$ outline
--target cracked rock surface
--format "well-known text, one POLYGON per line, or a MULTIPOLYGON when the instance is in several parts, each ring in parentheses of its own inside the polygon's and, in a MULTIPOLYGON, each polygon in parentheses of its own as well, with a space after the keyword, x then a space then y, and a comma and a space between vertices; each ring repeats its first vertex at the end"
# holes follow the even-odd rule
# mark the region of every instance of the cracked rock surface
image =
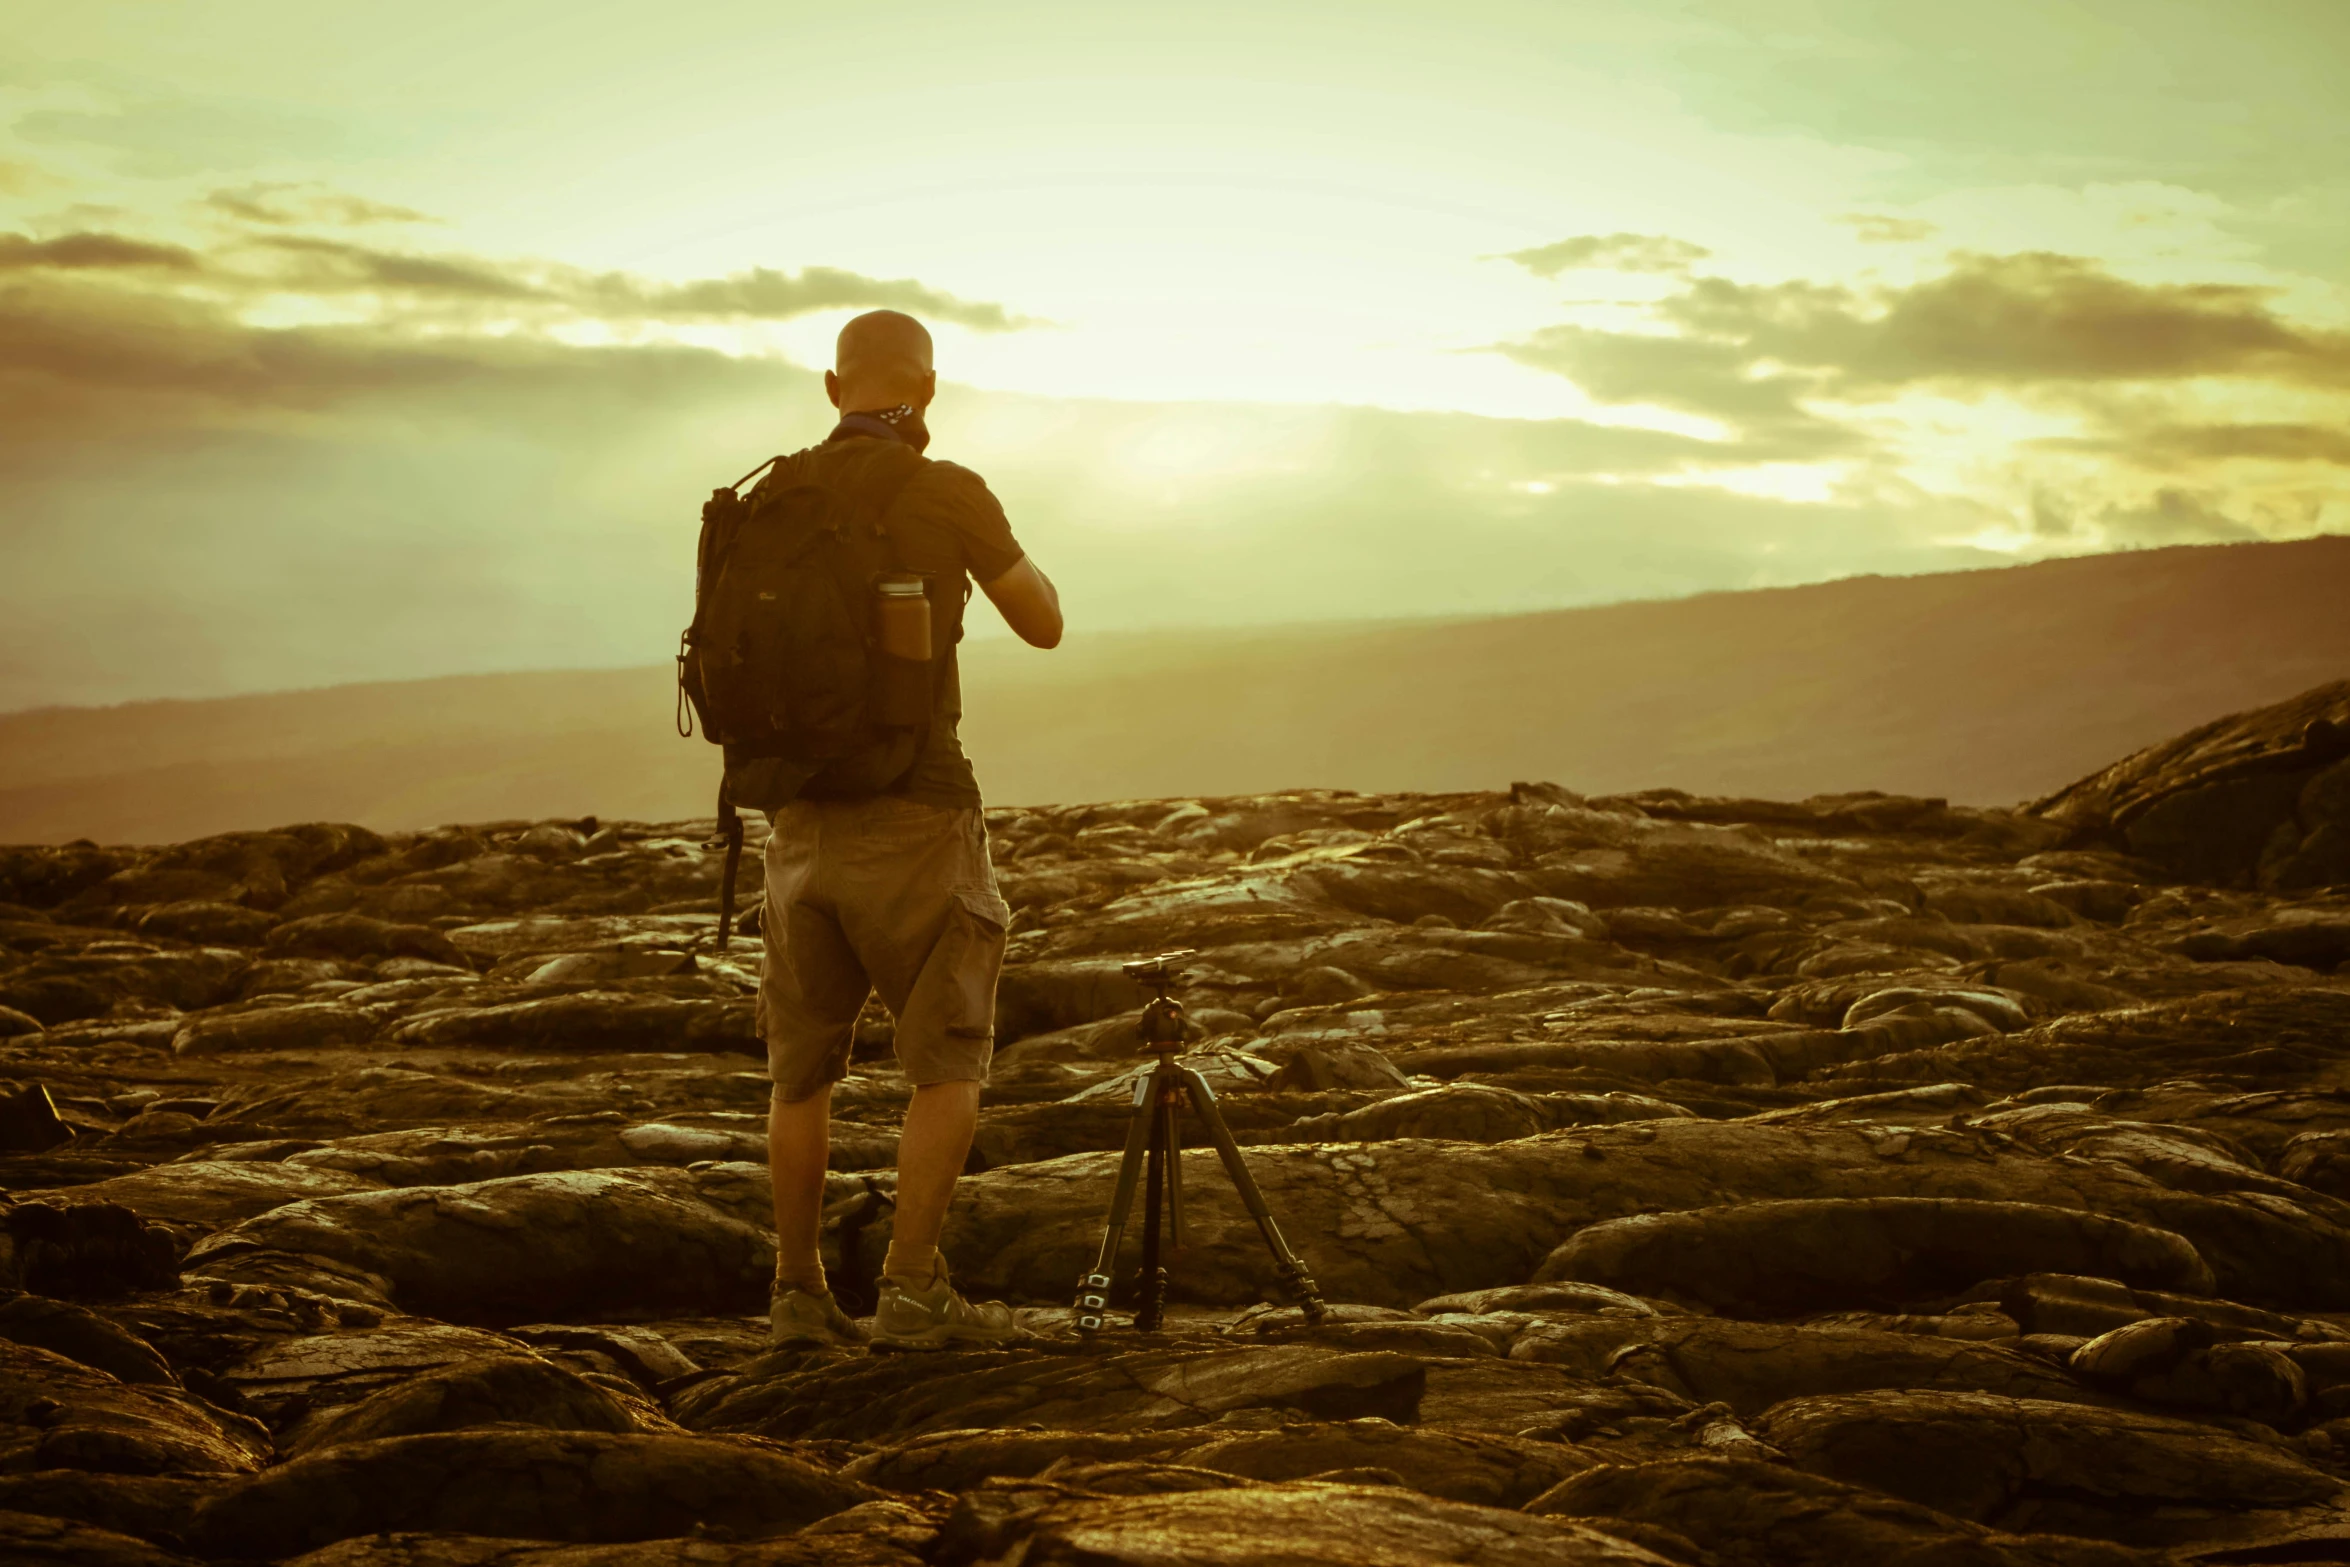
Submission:
MULTIPOLYGON (((163 847, 0 848, 0 1560, 154 1566, 539 1567, 1205 1563, 2072 1567, 2350 1560, 2350 683, 2204 727, 2013 811, 1863 793, 1785 802, 1649 793, 1589 799, 1545 783, 1442 797, 1333 791, 990 810, 991 851, 1016 918, 999 1002, 997 1067, 946 1245, 960 1284, 1014 1304, 1027 1336, 1002 1348, 911 1355, 768 1347, 762 1311, 773 1251, 754 941, 715 942, 711 823, 503 822, 396 835, 318 823, 163 847), (1136 1225, 1101 1335, 1072 1329, 1127 1125, 1141 992, 1120 963, 1181 946, 1195 1049, 1248 1166, 1333 1308, 1306 1323, 1195 1117, 1182 1125, 1186 1223, 1161 1332, 1134 1332, 1136 1225)), ((839 1087, 822 1246, 843 1302, 865 1313, 892 1227, 896 1122, 910 1094, 874 1007, 839 1087)))

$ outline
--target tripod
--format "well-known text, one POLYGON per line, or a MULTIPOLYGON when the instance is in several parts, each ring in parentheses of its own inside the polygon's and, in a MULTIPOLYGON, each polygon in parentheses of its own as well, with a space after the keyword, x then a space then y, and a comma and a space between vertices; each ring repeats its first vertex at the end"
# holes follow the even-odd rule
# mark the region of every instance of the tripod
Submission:
POLYGON ((1143 1254, 1135 1329, 1154 1333, 1162 1325, 1168 1280, 1162 1254, 1183 1248, 1180 1117, 1186 1102, 1205 1122, 1227 1173, 1272 1254, 1280 1277, 1297 1297, 1308 1323, 1320 1324, 1327 1310, 1306 1264, 1290 1249, 1245 1163, 1203 1074, 1175 1059, 1183 1049, 1186 1017, 1183 1005, 1168 992, 1182 972, 1171 965, 1193 953, 1183 950, 1124 965, 1126 975, 1151 987, 1154 993, 1139 1022, 1138 1037, 1156 1057, 1155 1067, 1137 1083, 1127 1139, 1098 1258, 1078 1286, 1076 1326, 1082 1334, 1102 1329, 1116 1260, 1139 1182, 1144 1188, 1143 1254))

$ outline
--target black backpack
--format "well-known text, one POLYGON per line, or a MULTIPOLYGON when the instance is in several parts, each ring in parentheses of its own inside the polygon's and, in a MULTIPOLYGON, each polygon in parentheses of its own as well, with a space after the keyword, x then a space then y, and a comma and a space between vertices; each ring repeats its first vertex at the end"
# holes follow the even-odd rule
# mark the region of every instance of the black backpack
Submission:
POLYGON ((786 459, 772 458, 705 503, 697 559, 695 617, 680 639, 678 732, 690 735, 697 719, 705 739, 724 746, 729 778, 758 777, 781 787, 780 798, 750 798, 721 781, 717 839, 728 851, 722 886, 719 947, 727 945, 742 838, 738 806, 770 810, 801 791, 836 798, 880 794, 907 774, 919 755, 935 702, 935 656, 928 664, 892 657, 874 645, 875 584, 879 576, 904 573, 886 525, 890 508, 926 459, 899 442, 869 442, 829 484, 777 469, 746 498, 742 486, 786 459))

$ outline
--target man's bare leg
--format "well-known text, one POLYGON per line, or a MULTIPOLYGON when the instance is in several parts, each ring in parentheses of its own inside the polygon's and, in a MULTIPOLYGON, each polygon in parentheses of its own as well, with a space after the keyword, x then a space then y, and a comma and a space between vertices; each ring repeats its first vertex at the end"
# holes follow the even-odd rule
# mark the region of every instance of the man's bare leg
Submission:
POLYGON ((829 1083, 805 1100, 789 1103, 778 1092, 771 1100, 769 1152, 777 1244, 776 1273, 779 1288, 792 1285, 819 1296, 828 1290, 819 1243, 825 1179, 829 1156, 829 1083))
POLYGON ((957 1180, 965 1165, 976 1128, 981 1086, 977 1081, 948 1081, 917 1087, 906 1113, 899 1147, 897 1193, 891 1240, 882 1272, 917 1290, 928 1286, 933 1275, 938 1243, 957 1180))

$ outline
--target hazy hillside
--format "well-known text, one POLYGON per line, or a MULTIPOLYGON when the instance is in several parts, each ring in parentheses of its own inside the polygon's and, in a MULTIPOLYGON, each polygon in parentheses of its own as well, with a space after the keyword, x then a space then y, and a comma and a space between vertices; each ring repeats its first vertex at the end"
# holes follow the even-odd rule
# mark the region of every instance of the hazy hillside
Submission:
MULTIPOLYGON (((1884 578, 1471 621, 1120 636, 1089 632, 1079 603, 1069 644, 1050 656, 993 639, 966 648, 966 733, 991 798, 1008 803, 1232 792, 1313 784, 1383 790, 1472 788, 1542 777, 1588 792, 1657 786, 1784 797, 1869 787, 1995 804, 2038 794, 2185 727, 2350 673, 2350 538, 2288 544, 2170 549, 1943 576, 1884 578)), ((228 699, 37 711, 0 718, 0 841, 158 841, 306 818, 350 819, 385 828, 556 814, 673 818, 709 809, 716 753, 672 733, 669 668, 479 676, 228 699)))

